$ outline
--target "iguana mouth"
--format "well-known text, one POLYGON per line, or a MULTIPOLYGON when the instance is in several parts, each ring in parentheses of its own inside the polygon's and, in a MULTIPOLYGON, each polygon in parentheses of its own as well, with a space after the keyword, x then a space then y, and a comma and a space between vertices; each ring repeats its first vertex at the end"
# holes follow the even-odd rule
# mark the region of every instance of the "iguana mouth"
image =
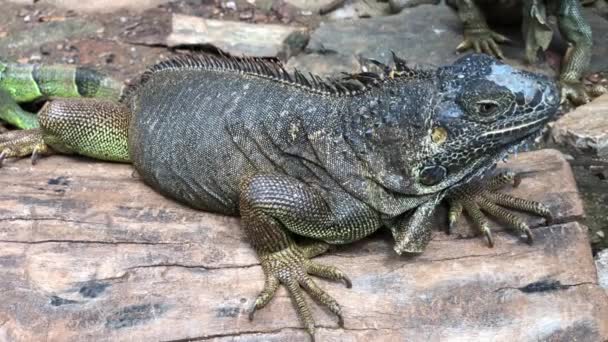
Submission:
POLYGON ((492 131, 481 134, 481 137, 487 137, 492 138, 505 135, 512 137, 520 136, 521 135, 516 133, 524 131, 526 132, 525 136, 530 131, 528 128, 532 127, 532 131, 537 131, 539 124, 544 124, 547 118, 542 118, 533 121, 518 125, 514 126, 497 129, 492 131))
POLYGON ((485 176, 488 172, 492 170, 496 164, 500 161, 506 162, 511 155, 516 155, 520 152, 525 152, 529 150, 528 145, 540 136, 542 135, 542 128, 548 119, 538 119, 536 122, 542 122, 542 125, 537 126, 533 129, 527 131, 526 134, 522 134, 517 138, 511 136, 511 141, 514 143, 504 145, 496 155, 494 158, 489 158, 488 162, 479 168, 480 172, 476 172, 471 178, 481 175, 485 176))

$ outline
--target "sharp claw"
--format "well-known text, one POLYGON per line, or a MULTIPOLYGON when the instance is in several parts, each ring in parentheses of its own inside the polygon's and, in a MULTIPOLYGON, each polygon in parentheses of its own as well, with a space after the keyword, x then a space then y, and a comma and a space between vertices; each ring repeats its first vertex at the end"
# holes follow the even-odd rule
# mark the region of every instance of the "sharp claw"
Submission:
POLYGON ((339 316, 338 319, 338 325, 342 328, 344 328, 344 320, 342 316, 339 316))
POLYGON ((529 228, 525 230, 525 235, 526 233, 527 240, 526 242, 530 245, 534 244, 533 243, 533 235, 530 229, 529 228))
POLYGON ((0 167, 2 167, 3 163, 6 158, 7 154, 6 151, 2 151, 0 154, 0 167))
POLYGON ((463 40, 456 48, 456 50, 459 52, 461 52, 468 49, 472 47, 472 45, 470 41, 468 40, 463 40))
POLYGON ((352 281, 345 275, 344 274, 343 279, 347 288, 352 288, 352 281))
POLYGON ((249 321, 253 321, 254 317, 254 315, 262 306, 259 305, 259 296, 254 302, 249 311, 248 317, 249 321))
POLYGON ((313 322, 312 324, 308 324, 306 325, 306 329, 309 334, 311 337, 311 341, 315 341, 315 327, 313 322))
POLYGON ((518 174, 515 174, 513 178, 513 187, 515 188, 519 186, 520 185, 522 180, 522 176, 518 174))
POLYGON ((554 221, 554 218, 552 214, 550 213, 548 213, 545 217, 545 222, 547 226, 552 225, 554 221))
POLYGON ((31 163, 32 165, 36 165, 37 161, 40 159, 40 155, 37 150, 35 150, 32 152, 31 159, 31 163))
POLYGON ((450 218, 449 221, 447 232, 447 234, 451 234, 451 233, 456 227, 457 218, 450 218))
POLYGON ((489 247, 492 248, 494 247, 494 243, 491 231, 488 226, 484 226, 482 229, 483 232, 487 240, 489 247))
POLYGON ((493 36, 493 38, 497 41, 501 43, 511 44, 512 42, 513 41, 509 38, 503 35, 496 33, 493 36))

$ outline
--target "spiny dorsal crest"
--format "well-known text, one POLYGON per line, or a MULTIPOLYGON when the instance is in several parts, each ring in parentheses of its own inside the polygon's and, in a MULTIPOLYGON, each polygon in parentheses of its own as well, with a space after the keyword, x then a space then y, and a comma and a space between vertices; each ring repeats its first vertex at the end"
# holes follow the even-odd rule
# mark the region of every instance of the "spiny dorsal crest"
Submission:
POLYGON ((220 56, 202 53, 193 55, 182 55, 153 65, 145 72, 140 77, 125 93, 124 99, 135 93, 137 89, 148 81, 153 74, 165 70, 193 69, 200 70, 209 70, 235 72, 269 79, 301 88, 318 94, 338 96, 351 96, 360 94, 391 79, 397 78, 420 79, 429 77, 428 72, 409 68, 404 60, 393 54, 395 66, 391 67, 374 60, 367 60, 378 66, 382 70, 378 72, 364 72, 351 74, 345 73, 341 79, 327 79, 311 73, 306 76, 297 70, 290 74, 278 59, 272 58, 250 57, 237 57, 225 55, 220 56))

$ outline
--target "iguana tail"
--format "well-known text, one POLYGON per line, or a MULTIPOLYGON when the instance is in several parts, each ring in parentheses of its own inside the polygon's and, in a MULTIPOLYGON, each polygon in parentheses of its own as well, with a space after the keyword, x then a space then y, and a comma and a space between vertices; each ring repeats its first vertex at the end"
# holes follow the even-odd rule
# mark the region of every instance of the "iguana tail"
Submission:
POLYGON ((0 119, 22 129, 27 129, 36 127, 35 117, 21 109, 17 104, 45 99, 58 98, 70 98, 79 97, 105 99, 119 101, 123 88, 123 84, 95 70, 71 65, 49 65, 4 63, 0 61, 0 119))
POLYGON ((19 103, 51 98, 65 98, 82 97, 118 100, 121 94, 123 85, 110 77, 92 69, 68 65, 13 64, 0 62, 0 89, 7 91, 15 101, 19 103))

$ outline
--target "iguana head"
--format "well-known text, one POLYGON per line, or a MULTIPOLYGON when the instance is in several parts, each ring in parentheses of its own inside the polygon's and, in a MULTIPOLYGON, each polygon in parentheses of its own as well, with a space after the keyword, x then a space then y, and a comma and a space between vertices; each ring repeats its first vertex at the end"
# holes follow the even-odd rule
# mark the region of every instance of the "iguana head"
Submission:
POLYGON ((516 69, 486 55, 474 54, 460 58, 454 64, 431 71, 421 72, 407 68, 401 60, 397 59, 393 79, 386 82, 384 87, 355 103, 356 114, 351 117, 351 128, 347 134, 358 153, 358 159, 366 161, 371 178, 385 190, 407 196, 417 196, 434 194, 485 172, 507 154, 508 150, 536 136, 540 130, 557 112, 560 100, 556 85, 547 77, 516 69))
POLYGON ((505 156, 508 150, 537 136, 541 129, 557 112, 560 100, 558 91, 554 82, 544 76, 516 69, 486 55, 476 54, 463 57, 450 66, 440 68, 437 73, 439 81, 439 96, 434 105, 431 122, 431 140, 435 147, 420 163, 417 172, 419 184, 429 187, 443 187, 447 184, 481 173, 505 156))

